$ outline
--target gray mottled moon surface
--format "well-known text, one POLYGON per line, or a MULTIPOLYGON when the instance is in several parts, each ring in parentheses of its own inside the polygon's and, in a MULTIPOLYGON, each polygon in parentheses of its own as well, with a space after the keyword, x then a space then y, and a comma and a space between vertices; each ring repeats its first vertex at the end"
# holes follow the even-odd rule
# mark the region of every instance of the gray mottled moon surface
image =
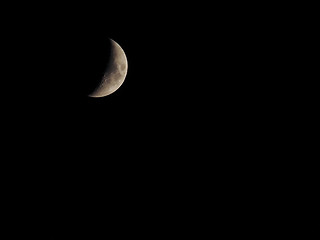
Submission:
POLYGON ((110 54, 110 58, 104 74, 101 81, 95 89, 88 97, 103 97, 109 95, 117 90, 123 83, 126 77, 127 73, 128 65, 126 56, 123 50, 118 43, 111 39, 110 38, 111 45, 110 54))

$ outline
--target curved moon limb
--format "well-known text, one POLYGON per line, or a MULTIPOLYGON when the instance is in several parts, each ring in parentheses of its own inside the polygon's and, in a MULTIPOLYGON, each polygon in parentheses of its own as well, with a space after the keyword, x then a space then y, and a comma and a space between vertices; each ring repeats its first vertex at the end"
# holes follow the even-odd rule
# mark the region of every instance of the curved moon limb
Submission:
POLYGON ((125 54, 123 50, 118 43, 111 39, 110 40, 111 44, 110 55, 110 59, 102 79, 98 85, 92 93, 87 96, 92 97, 103 97, 109 95, 117 90, 123 83, 126 77, 128 66, 127 59, 125 54))

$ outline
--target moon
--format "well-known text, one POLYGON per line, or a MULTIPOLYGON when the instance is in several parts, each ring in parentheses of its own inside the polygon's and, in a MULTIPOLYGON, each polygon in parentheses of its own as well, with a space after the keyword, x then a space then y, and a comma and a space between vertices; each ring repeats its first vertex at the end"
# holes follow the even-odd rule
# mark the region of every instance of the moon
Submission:
POLYGON ((126 56, 124 50, 120 46, 120 45, 113 40, 109 38, 110 44, 110 57, 106 68, 103 76, 101 80, 97 85, 97 87, 87 96, 96 98, 103 97, 111 94, 117 90, 123 83, 125 79, 127 74, 128 64, 126 56))

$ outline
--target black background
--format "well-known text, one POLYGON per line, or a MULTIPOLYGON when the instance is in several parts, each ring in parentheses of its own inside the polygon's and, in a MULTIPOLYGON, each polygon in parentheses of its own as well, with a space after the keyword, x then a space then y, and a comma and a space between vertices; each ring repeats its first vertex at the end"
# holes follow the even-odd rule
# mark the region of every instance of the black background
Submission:
MULTIPOLYGON (((219 204, 228 205, 229 198, 220 197, 228 192, 227 183, 246 178, 239 171, 248 169, 249 163, 239 163, 234 156, 239 156, 248 148, 257 150, 260 146, 255 142, 259 131, 252 130, 267 118, 260 110, 267 110, 261 97, 265 92, 267 72, 262 67, 258 57, 267 47, 260 42, 267 37, 256 30, 264 27, 262 22, 251 21, 257 17, 237 11, 240 6, 230 5, 224 6, 186 3, 174 5, 170 3, 130 3, 122 2, 114 4, 57 4, 28 4, 7 8, 10 13, 3 20, 3 57, 5 61, 2 90, 6 149, 9 153, 8 166, 4 168, 9 175, 6 181, 16 187, 8 187, 14 197, 7 199, 13 206, 8 209, 18 214, 11 214, 12 221, 21 223, 11 232, 41 239, 92 239, 104 239, 112 235, 142 237, 165 236, 174 229, 175 234, 199 235, 209 222, 195 216, 204 211, 210 211, 209 207, 202 209, 212 192, 219 192, 217 212, 222 210, 219 204), (103 75, 108 47, 108 38, 115 40, 125 51, 128 61, 128 72, 124 84, 114 94, 100 99, 86 97, 94 83, 103 75)), ((221 214, 225 216, 218 219, 221 225, 228 221, 228 214, 221 214)), ((255 155, 254 151, 250 150, 249 155, 255 155)), ((232 192, 237 195, 235 186, 232 192)))

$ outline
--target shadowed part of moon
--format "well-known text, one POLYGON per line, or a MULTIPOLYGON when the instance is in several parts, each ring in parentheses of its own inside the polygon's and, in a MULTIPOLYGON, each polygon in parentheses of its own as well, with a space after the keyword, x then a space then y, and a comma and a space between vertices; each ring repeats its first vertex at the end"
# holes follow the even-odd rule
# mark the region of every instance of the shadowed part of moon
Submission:
POLYGON ((110 50, 108 62, 104 73, 100 82, 96 85, 94 89, 89 95, 89 97, 103 97, 108 95, 116 91, 123 83, 125 79, 127 72, 128 65, 126 56, 122 48, 114 41, 110 38, 110 50))

